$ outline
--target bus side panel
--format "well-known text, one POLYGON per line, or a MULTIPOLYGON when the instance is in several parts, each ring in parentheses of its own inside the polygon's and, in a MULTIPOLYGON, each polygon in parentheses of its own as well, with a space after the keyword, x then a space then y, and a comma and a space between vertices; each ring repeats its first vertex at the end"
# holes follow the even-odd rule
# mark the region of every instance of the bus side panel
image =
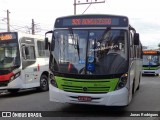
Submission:
POLYGON ((136 65, 135 69, 136 67, 135 72, 135 87, 134 92, 136 90, 140 82, 141 77, 142 65, 142 60, 140 59, 136 59, 135 63, 136 62, 135 66, 136 65))
POLYGON ((47 59, 41 58, 37 58, 36 63, 30 66, 27 67, 27 69, 26 67, 24 71, 25 75, 24 74, 25 78, 26 88, 35 87, 39 87, 40 85, 40 78, 43 73, 44 72, 48 72, 48 59, 46 58, 47 59))
POLYGON ((129 86, 128 84, 129 92, 129 104, 132 99, 132 89, 135 76, 135 61, 136 60, 132 59, 130 65, 128 73, 129 71, 129 86))

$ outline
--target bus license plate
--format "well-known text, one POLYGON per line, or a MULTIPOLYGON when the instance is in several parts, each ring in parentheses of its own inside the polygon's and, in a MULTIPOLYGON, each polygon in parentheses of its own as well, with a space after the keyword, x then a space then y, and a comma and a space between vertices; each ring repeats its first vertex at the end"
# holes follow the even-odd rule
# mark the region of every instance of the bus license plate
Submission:
POLYGON ((91 97, 89 96, 78 96, 78 100, 82 102, 90 102, 91 101, 91 97))

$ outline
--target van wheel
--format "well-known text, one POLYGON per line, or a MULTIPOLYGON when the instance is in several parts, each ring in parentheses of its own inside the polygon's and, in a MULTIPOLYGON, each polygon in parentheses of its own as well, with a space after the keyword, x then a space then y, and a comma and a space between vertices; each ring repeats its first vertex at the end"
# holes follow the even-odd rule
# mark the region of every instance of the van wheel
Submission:
POLYGON ((46 75, 42 75, 40 79, 40 85, 39 90, 42 91, 48 91, 49 89, 48 81, 48 77, 46 75))

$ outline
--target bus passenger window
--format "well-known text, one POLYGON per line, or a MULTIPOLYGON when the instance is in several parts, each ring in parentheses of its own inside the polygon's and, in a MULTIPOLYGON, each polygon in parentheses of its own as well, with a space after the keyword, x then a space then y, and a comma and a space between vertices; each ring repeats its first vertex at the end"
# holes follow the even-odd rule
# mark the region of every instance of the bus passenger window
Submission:
POLYGON ((27 55, 27 58, 30 59, 35 59, 35 53, 34 46, 28 46, 29 51, 29 55, 27 55))

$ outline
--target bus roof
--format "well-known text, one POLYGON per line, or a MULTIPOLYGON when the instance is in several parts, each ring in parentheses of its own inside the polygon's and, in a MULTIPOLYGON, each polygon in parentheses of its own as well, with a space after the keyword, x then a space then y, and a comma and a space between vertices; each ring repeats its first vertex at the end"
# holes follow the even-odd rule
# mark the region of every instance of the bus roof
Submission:
POLYGON ((54 27, 57 28, 79 27, 127 27, 129 26, 129 22, 128 17, 119 15, 100 14, 86 14, 84 15, 76 15, 60 17, 56 19, 54 27))
POLYGON ((44 41, 45 36, 43 35, 36 35, 28 34, 20 32, 0 32, 0 42, 11 41, 16 40, 14 39, 18 39, 19 42, 20 38, 26 37, 27 38, 39 39, 37 40, 40 41, 44 41))
POLYGON ((0 37, 6 35, 12 35, 17 34, 19 36, 29 37, 38 38, 43 38, 43 40, 45 36, 43 35, 36 35, 30 34, 19 32, 0 32, 0 37))

